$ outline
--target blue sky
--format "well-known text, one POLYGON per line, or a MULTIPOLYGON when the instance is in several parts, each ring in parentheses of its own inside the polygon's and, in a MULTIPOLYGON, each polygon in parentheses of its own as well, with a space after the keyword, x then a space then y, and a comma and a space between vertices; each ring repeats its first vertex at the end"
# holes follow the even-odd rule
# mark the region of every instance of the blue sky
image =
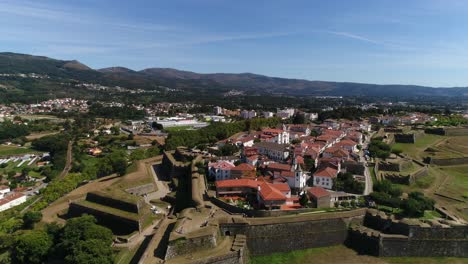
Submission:
POLYGON ((138 70, 149 67, 168 67, 205 73, 218 72, 250 72, 273 76, 314 80, 361 82, 385 84, 414 84, 434 86, 468 86, 468 1, 460 0, 355 0, 351 1, 345 0, 287 0, 281 1, 269 0, 169 0, 127 1, 113 0, 33 1, 11 0, 0 0, 0 50, 47 56, 60 59, 76 59, 94 68, 122 66, 138 70))

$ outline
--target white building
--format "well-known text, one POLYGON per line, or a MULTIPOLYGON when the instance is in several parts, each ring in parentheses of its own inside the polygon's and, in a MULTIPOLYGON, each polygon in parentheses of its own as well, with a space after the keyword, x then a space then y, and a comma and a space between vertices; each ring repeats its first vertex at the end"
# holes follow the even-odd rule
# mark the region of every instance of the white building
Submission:
POLYGON ((26 202, 27 197, 21 193, 15 193, 8 195, 1 199, 0 200, 0 212, 3 211, 7 210, 13 207, 23 203, 26 202))
POLYGON ((289 153, 288 144, 279 144, 271 142, 259 142, 254 145, 254 147, 258 149, 258 153, 262 155, 264 155, 276 161, 281 161, 285 160, 289 157, 289 153))
POLYGON ((211 161, 208 165, 208 169, 210 177, 215 177, 216 181, 223 180, 231 179, 231 169, 235 167, 235 166, 232 162, 228 161, 220 160, 222 161, 212 162, 211 161))
POLYGON ((285 119, 289 118, 293 116, 295 112, 295 109, 293 108, 288 108, 286 109, 285 109, 277 111, 277 116, 283 119, 285 119))
POLYGON ((263 112, 264 119, 265 118, 270 118, 274 116, 274 113, 269 111, 267 111, 263 112))
POLYGON ((253 110, 244 110, 242 111, 241 112, 241 117, 244 119, 248 119, 255 118, 257 115, 255 111, 253 110))
POLYGON ((326 167, 324 168, 319 170, 313 174, 313 185, 316 186, 322 187, 326 189, 332 189, 333 187, 333 179, 337 177, 338 173, 338 170, 334 168, 330 167, 326 167))
POLYGON ((10 192, 10 188, 8 186, 2 185, 0 187, 0 197, 4 197, 6 194, 10 192))
POLYGON ((318 113, 304 113, 305 120, 306 119, 312 121, 314 121, 318 119, 318 113))
POLYGON ((218 106, 214 107, 214 114, 217 115, 222 115, 223 113, 223 108, 218 106))

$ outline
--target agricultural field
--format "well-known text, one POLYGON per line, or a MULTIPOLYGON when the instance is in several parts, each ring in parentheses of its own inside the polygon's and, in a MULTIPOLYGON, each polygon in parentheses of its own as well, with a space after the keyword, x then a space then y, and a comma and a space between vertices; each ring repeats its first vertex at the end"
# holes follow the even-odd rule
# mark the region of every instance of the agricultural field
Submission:
POLYGON ((316 264, 335 263, 360 264, 397 264, 401 263, 422 264, 468 264, 468 259, 460 258, 420 258, 412 257, 390 258, 380 258, 364 255, 360 255, 353 250, 342 245, 336 246, 314 248, 294 251, 285 253, 276 253, 271 255, 265 256, 251 257, 249 264, 263 264, 302 263, 312 263, 316 264))

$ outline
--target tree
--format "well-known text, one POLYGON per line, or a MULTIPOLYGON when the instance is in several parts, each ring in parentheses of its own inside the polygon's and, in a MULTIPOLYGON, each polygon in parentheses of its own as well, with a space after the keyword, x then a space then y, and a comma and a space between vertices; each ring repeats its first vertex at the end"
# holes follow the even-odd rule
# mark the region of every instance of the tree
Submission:
POLYGON ((301 143, 301 140, 299 139, 293 139, 291 142, 291 144, 295 145, 296 144, 301 143))
POLYGON ((60 236, 60 240, 56 247, 56 252, 62 255, 61 257, 65 259, 69 263, 112 263, 112 252, 111 248, 112 242, 112 232, 107 228, 97 225, 95 217, 88 215, 84 215, 80 217, 69 219, 63 229, 60 236))
POLYGON ((42 218, 42 213, 38 211, 29 211, 25 213, 22 218, 24 227, 28 229, 32 229, 34 226, 34 224, 39 222, 42 218))
POLYGON ((152 128, 156 130, 163 130, 163 125, 160 124, 155 121, 153 122, 152 123, 152 128))
POLYGON ((222 156, 230 156, 234 154, 234 153, 238 151, 238 147, 236 145, 232 144, 224 144, 220 149, 220 153, 218 153, 222 156))
POLYGON ((304 207, 305 206, 306 206, 309 201, 309 199, 306 193, 303 193, 300 197, 299 204, 300 202, 300 205, 304 207))
POLYGON ((304 114, 300 113, 298 113, 294 115, 293 120, 292 119, 293 124, 304 124, 306 122, 304 114))
POLYGON ((435 204, 434 200, 424 196, 424 194, 420 192, 412 192, 408 195, 408 199, 404 200, 402 204, 402 208, 407 216, 414 217, 420 217, 424 215, 424 211, 427 210, 432 210, 435 204))
POLYGON ((92 239, 88 240, 80 241, 73 247, 73 253, 65 257, 66 262, 72 264, 112 264, 113 262, 112 248, 105 241, 97 239, 92 239))
POLYGON ((26 231, 17 237, 14 243, 12 250, 12 258, 14 262, 19 263, 43 263, 46 259, 49 251, 53 243, 51 238, 46 232, 39 230, 32 230, 30 231, 26 231))
POLYGON ((112 126, 110 129, 112 134, 114 135, 118 135, 120 134, 120 130, 119 127, 115 126, 112 126))

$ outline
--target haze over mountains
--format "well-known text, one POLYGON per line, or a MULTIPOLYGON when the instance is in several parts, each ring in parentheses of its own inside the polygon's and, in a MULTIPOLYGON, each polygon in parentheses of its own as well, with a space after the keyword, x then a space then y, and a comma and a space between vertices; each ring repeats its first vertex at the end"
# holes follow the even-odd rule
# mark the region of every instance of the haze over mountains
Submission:
POLYGON ((435 88, 423 86, 407 85, 383 85, 343 82, 313 81, 272 77, 248 73, 242 73, 236 74, 226 73, 201 74, 193 72, 167 68, 150 68, 139 71, 135 71, 124 67, 112 67, 95 70, 75 60, 70 61, 58 60, 40 56, 12 53, 0 53, 0 73, 33 73, 47 75, 54 78, 69 79, 85 82, 98 83, 106 85, 116 85, 132 89, 141 89, 150 90, 159 85, 180 89, 217 89, 226 91, 232 89, 240 90, 257 94, 271 94, 305 96, 389 96, 404 97, 427 96, 468 96, 468 87, 446 88, 435 88))

